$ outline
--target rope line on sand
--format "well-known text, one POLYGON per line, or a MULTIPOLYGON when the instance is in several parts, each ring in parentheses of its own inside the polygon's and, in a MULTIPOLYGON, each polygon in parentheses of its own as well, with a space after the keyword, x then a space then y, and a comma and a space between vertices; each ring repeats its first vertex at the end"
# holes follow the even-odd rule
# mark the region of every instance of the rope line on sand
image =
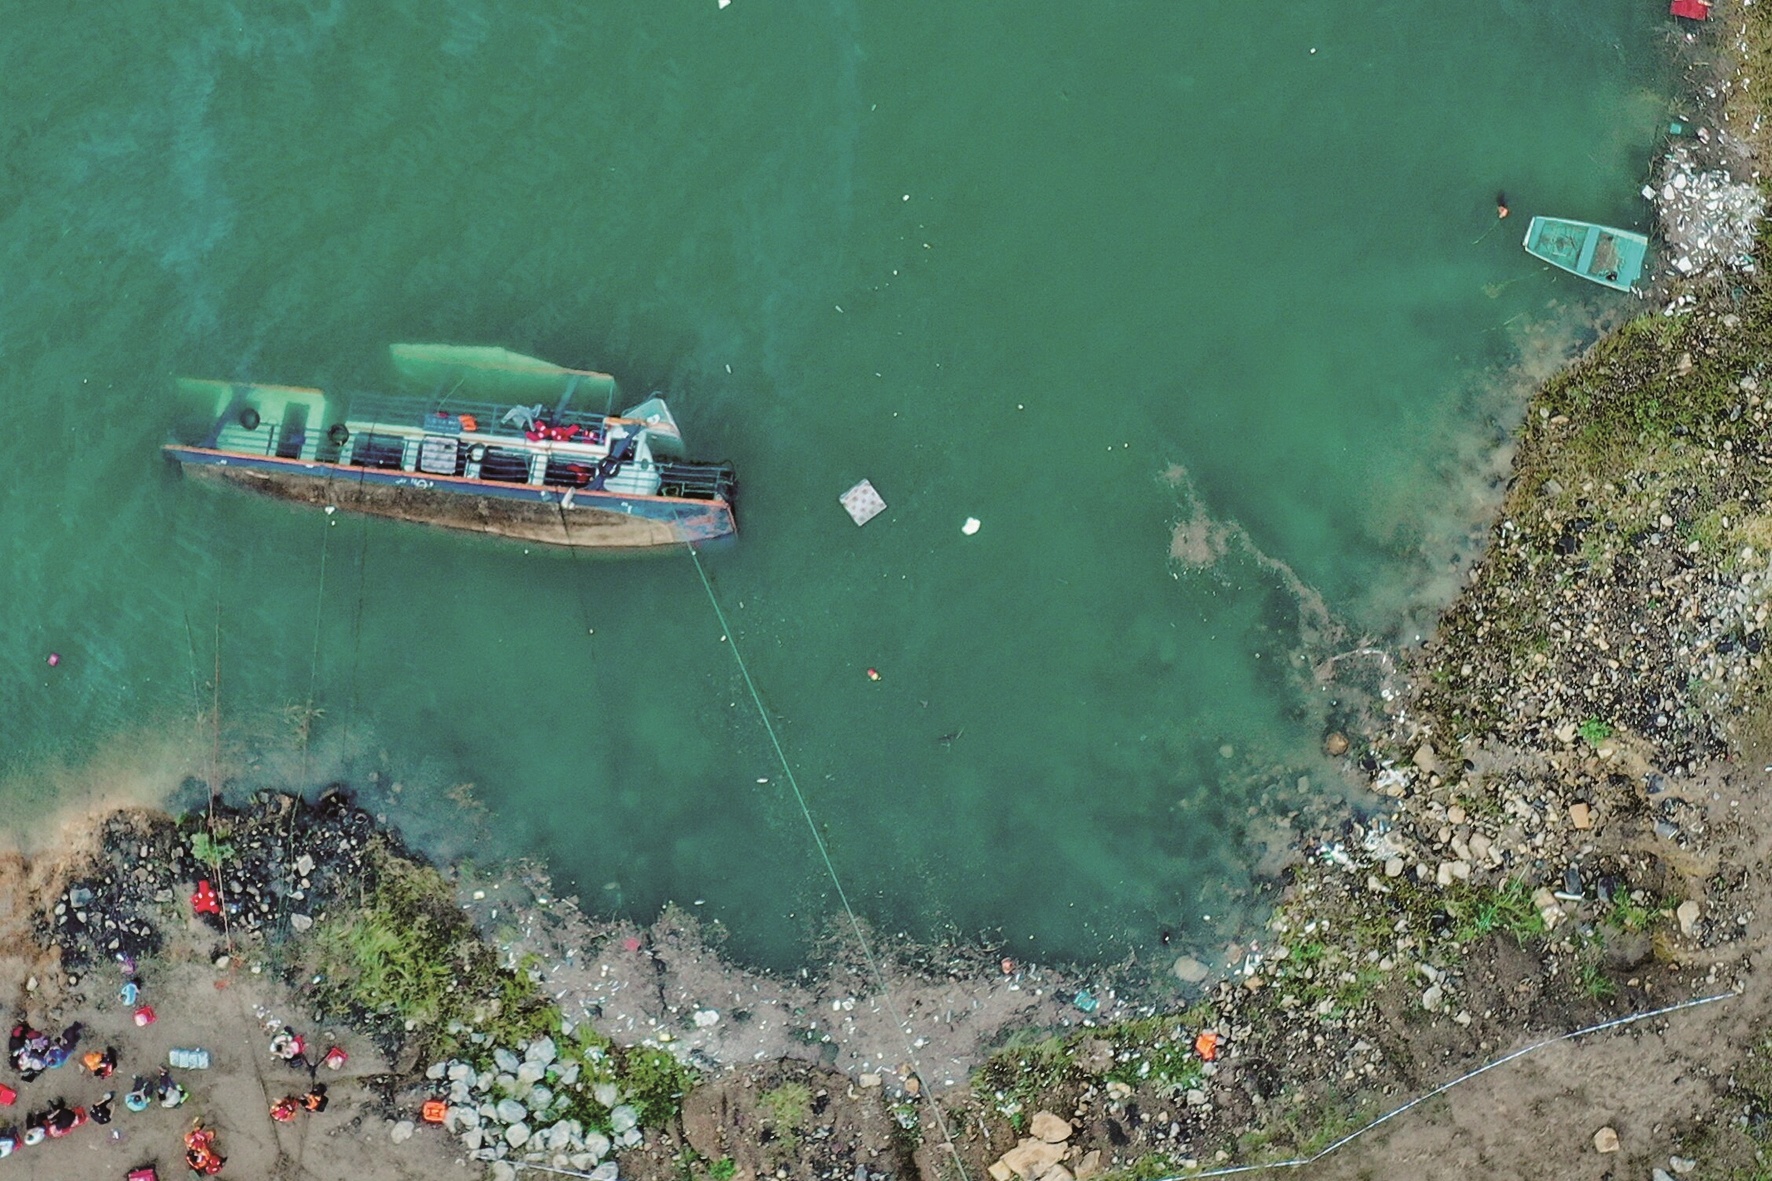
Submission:
MULTIPOLYGON (((907 1023, 892 1000, 889 988, 858 916, 849 901, 829 852, 795 776, 773 723, 762 700, 693 543, 685 543, 721 627, 723 637, 728 644, 787 780, 870 970, 880 988, 881 1000, 901 1033, 908 1060, 915 1064, 918 1058, 907 1023)), ((928 1104, 962 1181, 969 1181, 967 1170, 938 1102, 930 1094, 928 1104)))
POLYGON ((1495 1059, 1387 1112, 1309 1156, 1269 1163, 1232 1166, 1164 1177, 1160 1181, 1192 1181, 1197 1178, 1220 1177, 1263 1171, 1303 1167, 1324 1158, 1364 1134, 1461 1084, 1500 1066, 1552 1045, 1606 1030, 1733 998, 1737 993, 1725 992, 1685 1001, 1653 1010, 1617 1018, 1545 1039, 1495 1059))

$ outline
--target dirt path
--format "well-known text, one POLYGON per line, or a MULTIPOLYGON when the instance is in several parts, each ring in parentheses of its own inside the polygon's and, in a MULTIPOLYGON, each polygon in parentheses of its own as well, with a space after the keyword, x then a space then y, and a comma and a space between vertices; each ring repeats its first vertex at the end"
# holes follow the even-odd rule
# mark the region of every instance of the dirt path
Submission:
POLYGON ((1737 888, 1724 892, 1712 877, 1705 908, 1725 924, 1747 915, 1738 938, 1720 945, 1709 961, 1745 970, 1722 972, 1712 992, 1727 992, 1736 980, 1743 986, 1737 998, 1546 1048, 1457 1087, 1310 1167, 1272 1175, 1322 1181, 1407 1177, 1431 1181, 1471 1178, 1554 1177, 1577 1181, 1648 1177, 1655 1167, 1670 1171, 1681 1135, 1720 1115, 1718 1099, 1748 1050, 1772 1027, 1772 983, 1769 979, 1764 916, 1772 902, 1766 869, 1772 850, 1772 810, 1766 798, 1772 779, 1763 772, 1743 777, 1726 771, 1703 776, 1684 794, 1705 801, 1706 823, 1717 837, 1709 853, 1725 864, 1753 867, 1737 888), (1604 1126, 1618 1133, 1617 1153, 1597 1152, 1593 1136, 1604 1126))

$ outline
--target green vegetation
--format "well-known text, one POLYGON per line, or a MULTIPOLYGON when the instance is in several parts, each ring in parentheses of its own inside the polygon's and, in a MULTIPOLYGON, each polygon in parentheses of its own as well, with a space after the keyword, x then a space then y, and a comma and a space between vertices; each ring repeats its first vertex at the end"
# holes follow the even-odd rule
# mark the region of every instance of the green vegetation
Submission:
POLYGON ((1631 892, 1621 890, 1615 892, 1601 923, 1628 932, 1646 932, 1671 916, 1673 907, 1649 900, 1641 891, 1631 892), (1642 896, 1633 898, 1633 893, 1642 896))
POLYGON ((662 1127, 677 1115, 683 1098, 695 1084, 695 1074, 666 1050, 641 1046, 618 1051, 619 1071, 617 1075, 643 1126, 662 1127))
POLYGON ((236 851, 233 845, 225 841, 217 841, 206 831, 197 831, 190 836, 190 843, 193 856, 213 872, 219 871, 222 864, 235 856, 236 851))
POLYGON ((1014 1040, 991 1055, 974 1075, 973 1084, 981 1099, 1007 1117, 1018 1132, 1025 1129, 1027 1116, 1038 1107, 1042 1097, 1084 1077, 1084 1072, 1075 1064, 1070 1043, 1062 1038, 1054 1036, 1034 1041, 1014 1040))
POLYGON ((1494 933, 1509 935, 1520 945, 1547 932, 1543 917, 1533 902, 1531 889, 1522 881, 1510 880, 1497 887, 1486 889, 1480 887, 1449 893, 1445 909, 1454 921, 1453 938, 1460 943, 1468 943, 1494 933))
POLYGON ((1614 731, 1611 725, 1598 717, 1590 717, 1583 721, 1578 728, 1579 736, 1592 745, 1596 746, 1613 736, 1614 731))
POLYGON ((1158 1181, 1162 1178, 1179 1175, 1186 1176, 1189 1171, 1183 1171, 1174 1162, 1174 1158, 1166 1153, 1149 1153, 1128 1164, 1099 1175, 1098 1181, 1158 1181))
POLYGON ((1061 1036, 1015 1040, 992 1054, 973 1076, 973 1087, 981 1102, 1004 1116, 1018 1133, 1025 1131, 1029 1116, 1044 1105, 1056 1110, 1065 1101, 1067 1088, 1115 1081, 1136 1088, 1149 1084, 1165 1097, 1178 1098, 1204 1081, 1203 1065, 1194 1048, 1194 1037, 1214 1024, 1218 1015, 1211 1003, 1203 1002, 1180 1013, 1130 1019, 1061 1036))
POLYGON ((737 1164, 731 1156, 725 1156, 709 1164, 708 1175, 712 1181, 730 1181, 735 1176, 737 1169, 737 1164))
POLYGON ((1241 1161, 1269 1161, 1311 1156, 1370 1121, 1376 1111, 1369 1103, 1340 1095, 1329 1089, 1287 1090, 1273 1105, 1274 1115, 1260 1127, 1239 1137, 1237 1159, 1241 1161))
POLYGON ((643 1126, 660 1127, 672 1121, 695 1080, 694 1073, 667 1051, 653 1047, 618 1047, 588 1026, 569 1026, 559 1009, 535 985, 531 959, 507 967, 456 906, 450 886, 435 869, 415 863, 385 848, 377 849, 364 876, 365 892, 360 907, 327 917, 292 948, 291 976, 310 981, 318 1007, 368 1027, 388 1046, 415 1039, 424 1057, 458 1057, 486 1070, 496 1047, 516 1049, 545 1036, 555 1039, 558 1056, 547 1081, 556 1086, 556 1115, 608 1132, 610 1110, 592 1096, 596 1082, 614 1083, 643 1126), (555 1085, 568 1070, 577 1075, 572 1085, 555 1085))
POLYGON ((1193 1031, 1178 1019, 1153 1018, 1124 1024, 1154 1028, 1118 1031, 1113 1040, 1117 1046, 1124 1046, 1116 1054, 1116 1063, 1101 1076, 1105 1079, 1122 1082, 1135 1088, 1149 1082, 1165 1098, 1175 1099, 1200 1086, 1204 1080, 1203 1065, 1192 1045, 1193 1031))
POLYGON ((1618 994, 1617 984, 1604 972, 1596 957, 1585 954, 1578 963, 1576 984, 1579 992, 1594 1000, 1610 1000, 1618 994))
POLYGON ((796 1081, 788 1081, 761 1095, 759 1101, 770 1127, 783 1145, 791 1149, 798 1146, 800 1132, 810 1120, 812 1095, 806 1084, 796 1081))

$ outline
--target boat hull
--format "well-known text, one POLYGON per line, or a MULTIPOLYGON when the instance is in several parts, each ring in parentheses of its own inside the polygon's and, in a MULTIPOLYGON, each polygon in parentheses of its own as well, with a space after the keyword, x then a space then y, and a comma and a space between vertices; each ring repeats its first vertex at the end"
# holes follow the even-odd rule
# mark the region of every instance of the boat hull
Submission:
POLYGON ((170 443, 163 451, 189 475, 241 487, 290 502, 570 548, 639 551, 711 541, 737 532, 731 506, 727 501, 629 495, 583 489, 527 485, 242 454, 170 443))
POLYGON ((1565 271, 1614 290, 1630 292, 1644 269, 1648 246, 1647 236, 1632 231, 1566 219, 1534 217, 1529 224, 1523 245, 1527 253, 1565 271))

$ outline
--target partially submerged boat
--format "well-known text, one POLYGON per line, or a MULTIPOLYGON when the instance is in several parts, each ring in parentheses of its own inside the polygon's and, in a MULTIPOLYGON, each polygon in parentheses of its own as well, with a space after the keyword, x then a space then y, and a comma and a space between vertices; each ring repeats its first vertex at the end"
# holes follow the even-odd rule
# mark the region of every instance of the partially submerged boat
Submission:
POLYGON ((617 414, 615 380, 606 374, 566 368, 499 348, 420 344, 391 346, 392 362, 408 392, 340 396, 308 388, 181 378, 180 389, 203 402, 204 410, 163 448, 185 471, 300 503, 568 547, 635 550, 717 539, 734 533, 735 474, 730 464, 685 461, 682 436, 663 399, 655 395, 617 414))
POLYGON ((1648 247, 1647 236, 1635 232, 1574 220, 1534 217, 1529 224, 1524 242, 1526 252, 1561 269, 1615 290, 1630 291, 1643 271, 1648 247))

